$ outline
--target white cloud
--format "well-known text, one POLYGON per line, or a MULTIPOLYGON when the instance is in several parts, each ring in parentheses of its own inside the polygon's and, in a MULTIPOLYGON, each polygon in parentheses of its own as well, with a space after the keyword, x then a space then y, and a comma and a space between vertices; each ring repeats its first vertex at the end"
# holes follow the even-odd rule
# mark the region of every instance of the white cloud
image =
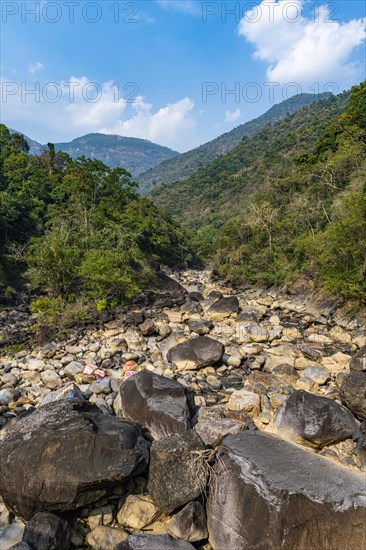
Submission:
POLYGON ((113 82, 106 82, 101 85, 90 82, 86 76, 80 78, 72 77, 68 82, 64 81, 61 84, 65 94, 65 98, 67 102, 64 106, 64 112, 76 128, 93 129, 100 126, 112 124, 122 115, 127 105, 126 100, 118 97, 118 91, 113 82))
POLYGON ((196 121, 191 112, 194 107, 194 103, 187 97, 184 98, 172 104, 168 104, 153 113, 153 106, 145 102, 143 97, 139 96, 132 105, 135 114, 130 118, 126 120, 118 120, 114 126, 110 127, 103 127, 100 131, 104 133, 109 133, 127 136, 147 139, 154 142, 180 150, 186 146, 190 133, 196 127, 196 121))
POLYGON ((359 66, 351 61, 350 57, 354 50, 363 43, 366 37, 365 27, 366 19, 355 19, 348 22, 340 22, 336 20, 332 20, 329 8, 325 5, 320 6, 311 19, 303 16, 304 0, 263 0, 260 5, 246 12, 239 25, 239 33, 255 46, 254 58, 268 63, 267 78, 270 82, 278 82, 282 84, 290 82, 306 85, 322 82, 334 81, 348 83, 362 77, 359 66))
POLYGON ((28 64, 28 72, 33 75, 37 74, 38 73, 43 69, 44 69, 44 65, 40 62, 38 60, 38 62, 31 64, 33 63, 28 64))
POLYGON ((197 0, 156 0, 157 4, 163 9, 177 12, 185 14, 195 15, 196 16, 201 15, 202 11, 201 2, 197 2, 197 0))
POLYGON ((225 114, 225 122, 234 122, 240 118, 242 114, 241 110, 239 109, 237 109, 233 111, 228 110, 225 114))
POLYGON ((135 99, 127 101, 127 97, 133 97, 130 89, 126 92, 118 89, 113 82, 106 82, 100 85, 92 82, 85 76, 75 77, 56 83, 45 84, 17 82, 4 76, 1 80, 4 94, 2 100, 2 117, 5 124, 27 134, 41 142, 52 141, 56 142, 69 140, 81 135, 92 132, 113 133, 125 136, 142 138, 180 150, 186 150, 192 146, 192 140, 197 138, 191 134, 197 124, 192 112, 194 104, 188 97, 156 109, 141 96, 135 95, 135 99))

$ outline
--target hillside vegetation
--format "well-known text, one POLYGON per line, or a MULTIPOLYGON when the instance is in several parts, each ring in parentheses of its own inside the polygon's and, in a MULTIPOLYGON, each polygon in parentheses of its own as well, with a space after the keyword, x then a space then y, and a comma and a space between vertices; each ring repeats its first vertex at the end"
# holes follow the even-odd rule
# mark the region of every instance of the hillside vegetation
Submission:
POLYGON ((246 138, 229 154, 219 158, 208 167, 199 171, 186 181, 159 188, 154 193, 155 204, 165 208, 183 221, 185 227, 193 229, 201 251, 212 258, 215 273, 235 283, 248 281, 252 283, 283 284, 306 272, 325 288, 344 297, 366 299, 366 247, 365 130, 366 86, 364 82, 347 93, 310 105, 286 119, 264 129, 252 138, 246 138))
POLYGON ((122 303, 138 294, 153 277, 152 263, 162 261, 169 265, 178 265, 188 259, 188 246, 186 237, 176 224, 147 199, 138 198, 136 186, 128 172, 121 168, 109 168, 99 161, 82 158, 74 160, 64 153, 56 153, 54 146, 50 144, 47 152, 40 156, 29 156, 26 140, 18 134, 12 135, 4 125, 0 127, 0 277, 3 288, 8 295, 23 282, 29 281, 45 295, 41 307, 61 309, 76 302, 94 304, 103 309, 122 303))
POLYGON ((244 136, 250 136, 255 134, 267 125, 272 124, 280 120, 297 111, 303 107, 318 101, 331 95, 329 92, 317 95, 311 94, 300 94, 292 97, 271 108, 262 115, 255 119, 239 126, 211 141, 181 155, 172 159, 167 160, 139 175, 138 179, 140 187, 142 193, 145 193, 162 183, 166 184, 177 181, 182 181, 186 179, 196 172, 199 168, 203 168, 208 165, 221 155, 227 154, 238 145, 244 136))

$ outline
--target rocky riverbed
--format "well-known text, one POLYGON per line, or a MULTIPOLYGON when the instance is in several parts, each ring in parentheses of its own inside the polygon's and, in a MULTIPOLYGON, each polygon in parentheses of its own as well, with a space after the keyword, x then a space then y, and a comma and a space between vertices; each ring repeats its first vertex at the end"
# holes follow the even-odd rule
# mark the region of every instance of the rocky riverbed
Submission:
MULTIPOLYGON (((136 304, 113 318, 100 319, 98 324, 72 330, 65 341, 56 341, 14 353, 2 353, 0 374, 0 549, 46 550, 75 548, 152 550, 201 548, 206 550, 277 549, 306 550, 317 547, 326 550, 366 548, 366 328, 360 320, 345 318, 332 303, 251 288, 239 294, 211 280, 207 271, 159 275, 159 284, 136 304)), ((34 321, 26 312, 2 313, 0 327, 3 341, 12 342, 32 333, 34 321)))

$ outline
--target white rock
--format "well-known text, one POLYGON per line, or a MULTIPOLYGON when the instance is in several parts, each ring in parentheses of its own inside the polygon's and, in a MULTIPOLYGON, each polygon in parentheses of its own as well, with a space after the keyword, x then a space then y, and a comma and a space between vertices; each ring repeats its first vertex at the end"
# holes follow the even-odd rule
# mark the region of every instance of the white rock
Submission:
POLYGON ((28 362, 27 369, 33 371, 40 371, 44 369, 45 367, 45 363, 43 360, 34 358, 31 358, 28 362))

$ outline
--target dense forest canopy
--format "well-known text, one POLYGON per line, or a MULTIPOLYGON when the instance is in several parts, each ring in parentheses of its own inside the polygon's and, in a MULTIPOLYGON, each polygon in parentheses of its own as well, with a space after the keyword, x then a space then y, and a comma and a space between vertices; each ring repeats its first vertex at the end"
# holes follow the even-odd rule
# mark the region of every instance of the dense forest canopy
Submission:
POLYGON ((220 158, 185 181, 158 188, 152 196, 158 206, 167 210, 191 230, 200 251, 213 261, 214 273, 234 283, 244 282, 283 285, 305 272, 321 286, 343 297, 366 300, 366 210, 365 167, 366 137, 366 84, 362 83, 348 92, 308 106, 283 121, 268 126, 251 138, 246 137, 232 152, 220 158))
POLYGON ((129 173, 121 168, 109 168, 99 161, 82 158, 74 160, 65 153, 57 152, 52 144, 48 144, 48 151, 40 156, 27 155, 28 145, 22 136, 10 133, 2 124, 0 134, 0 243, 1 283, 8 293, 15 287, 29 280, 34 286, 59 303, 72 303, 81 297, 107 307, 124 302, 139 293, 153 277, 152 264, 156 261, 178 266, 188 259, 188 242, 185 235, 174 222, 147 199, 140 198, 136 192, 137 184, 132 181, 129 173))

